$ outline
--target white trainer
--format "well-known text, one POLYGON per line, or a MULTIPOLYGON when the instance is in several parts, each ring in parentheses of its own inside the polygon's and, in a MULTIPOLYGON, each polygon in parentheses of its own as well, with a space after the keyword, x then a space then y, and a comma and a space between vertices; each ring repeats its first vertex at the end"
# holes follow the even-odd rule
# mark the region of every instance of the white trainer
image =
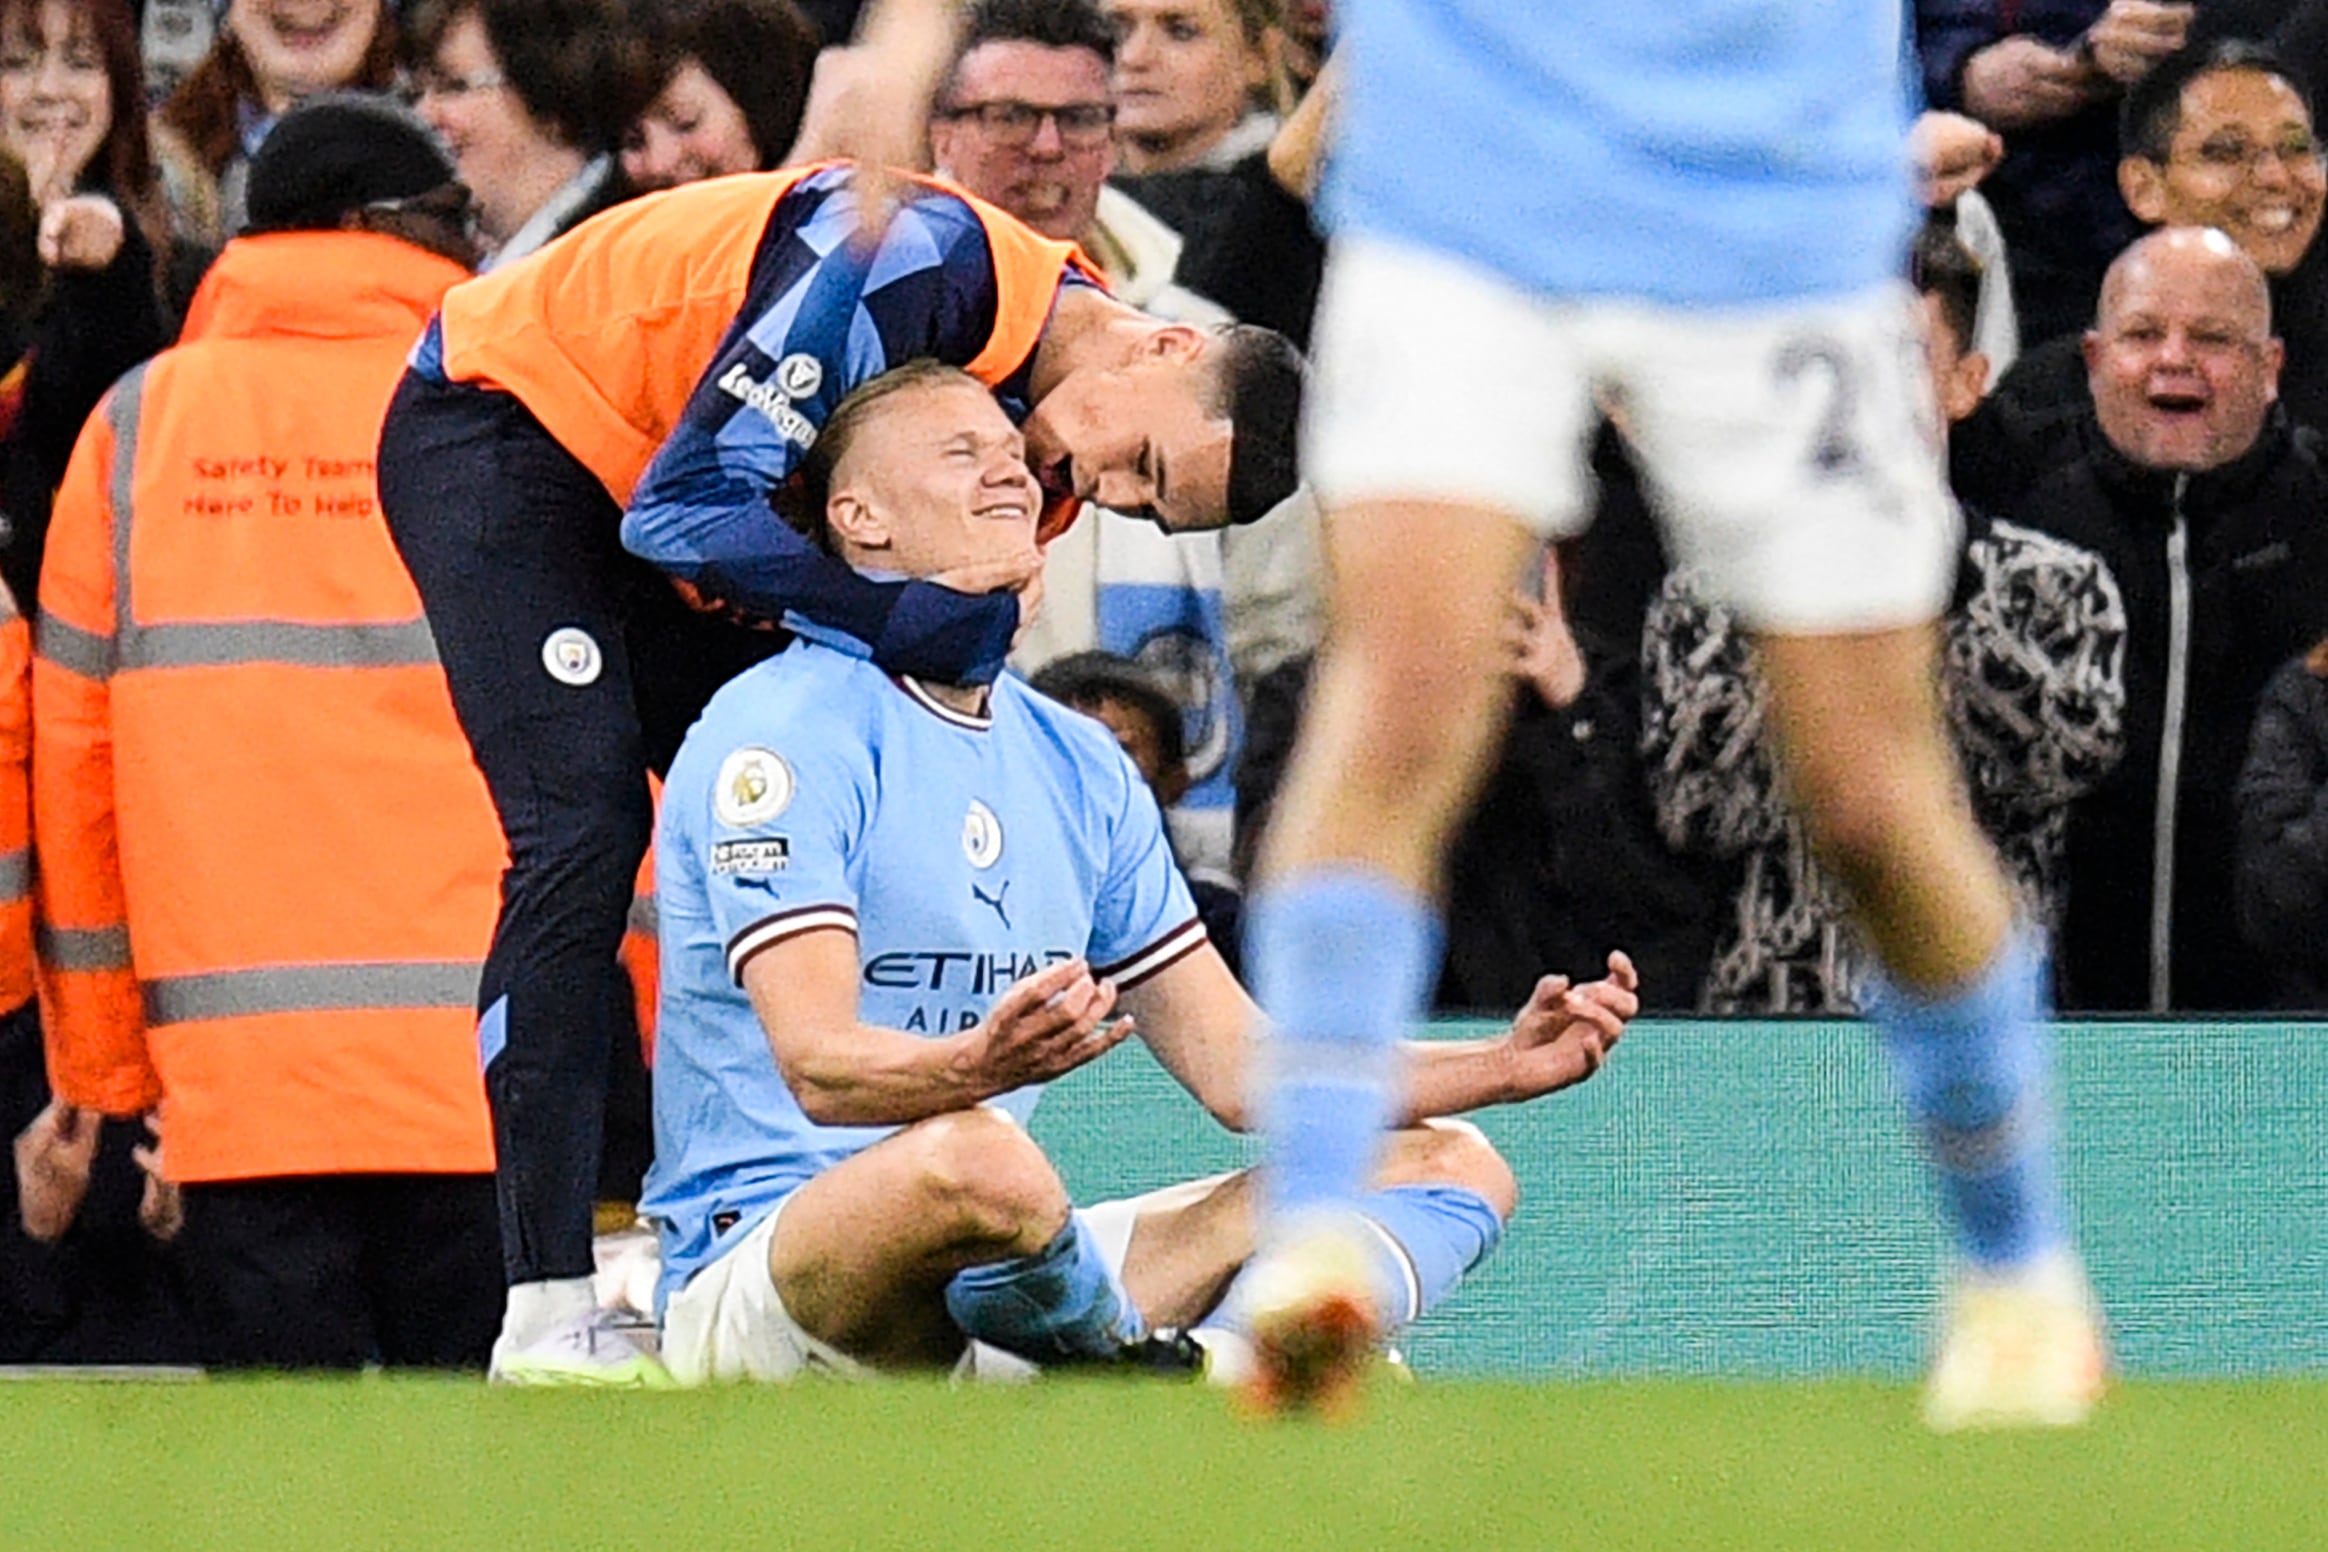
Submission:
POLYGON ((529 1342, 518 1345, 505 1334, 495 1342, 488 1373, 489 1382, 499 1385, 647 1389, 675 1388, 677 1383, 662 1363, 639 1345, 606 1311, 592 1310, 587 1317, 561 1323, 529 1342))
POLYGON ((1935 1431, 2074 1426, 2085 1421, 2106 1388, 2109 1358, 2103 1317, 2080 1263, 2073 1253, 2058 1252, 2007 1275, 1959 1271, 1948 1288, 1943 1332, 1924 1395, 1923 1420, 1935 1431))

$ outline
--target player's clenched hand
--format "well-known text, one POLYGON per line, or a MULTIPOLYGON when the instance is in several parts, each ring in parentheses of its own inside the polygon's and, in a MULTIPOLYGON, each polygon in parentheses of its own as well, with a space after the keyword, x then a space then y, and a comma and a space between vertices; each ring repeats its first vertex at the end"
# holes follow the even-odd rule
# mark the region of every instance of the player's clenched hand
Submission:
POLYGON ((1019 634, 1023 634, 1039 613, 1043 596, 1044 552, 1030 543, 1022 552, 1003 559, 975 562, 936 573, 925 579, 958 592, 974 595, 1002 591, 1014 592, 1019 602, 1019 634))
POLYGON ((22 1224, 26 1233, 37 1241, 54 1242, 71 1227, 86 1194, 101 1132, 100 1115, 53 1099, 14 1141, 14 1156, 22 1224))
POLYGON ((1029 1084, 1050 1081, 1107 1052, 1133 1031, 1130 1017, 1109 1022, 1118 992, 1113 980, 1095 980, 1086 960, 1076 959, 1054 964, 1021 979, 1006 990, 965 1040, 973 1085, 989 1098, 1029 1084))
POLYGON ((1531 1098, 1584 1081, 1597 1072, 1639 1009, 1638 975, 1628 955, 1613 951, 1608 958, 1608 976, 1578 987, 1563 976, 1549 976, 1540 981, 1526 1006, 1518 1013, 1505 1040, 1516 1099, 1531 1098))

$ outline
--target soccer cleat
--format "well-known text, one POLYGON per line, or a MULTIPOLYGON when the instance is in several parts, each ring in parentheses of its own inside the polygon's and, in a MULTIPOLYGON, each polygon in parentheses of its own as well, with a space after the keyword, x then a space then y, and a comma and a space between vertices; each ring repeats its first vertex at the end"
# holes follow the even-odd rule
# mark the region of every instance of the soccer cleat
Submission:
POLYGON ((587 1319, 567 1323, 522 1346, 512 1344, 506 1335, 496 1340, 488 1372, 489 1383, 511 1386, 676 1389, 677 1382, 659 1360, 647 1353, 604 1312, 593 1310, 587 1319))
POLYGON ((2004 1277, 1966 1271, 1957 1275, 1948 1293, 1944 1331, 1925 1392, 1922 1416, 1934 1431, 2073 1426, 2084 1422, 2106 1387, 2108 1357, 2102 1317, 2077 1258, 2061 1252, 2004 1277))
POLYGON ((1250 1409, 1267 1414, 1314 1412, 1329 1416, 1346 1415, 1355 1405, 1382 1329, 1371 1259, 1359 1228, 1345 1221, 1323 1220, 1293 1233, 1257 1259, 1246 1293, 1245 1305, 1253 1370, 1240 1391, 1250 1409))
POLYGON ((1176 1328, 1165 1327, 1152 1330, 1142 1337, 1124 1344, 1111 1365, 1125 1372, 1171 1378, 1194 1379, 1206 1373, 1207 1350, 1192 1334, 1176 1328))

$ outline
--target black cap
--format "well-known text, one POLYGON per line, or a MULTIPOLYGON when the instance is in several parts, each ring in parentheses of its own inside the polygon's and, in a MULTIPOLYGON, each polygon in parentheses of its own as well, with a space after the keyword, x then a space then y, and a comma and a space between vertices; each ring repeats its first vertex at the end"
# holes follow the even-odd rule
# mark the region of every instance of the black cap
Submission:
POLYGON ((383 201, 411 198, 455 182, 457 175, 451 156, 424 121, 392 98, 369 93, 336 93, 310 99, 280 118, 249 163, 244 233, 336 229, 345 215, 383 201))

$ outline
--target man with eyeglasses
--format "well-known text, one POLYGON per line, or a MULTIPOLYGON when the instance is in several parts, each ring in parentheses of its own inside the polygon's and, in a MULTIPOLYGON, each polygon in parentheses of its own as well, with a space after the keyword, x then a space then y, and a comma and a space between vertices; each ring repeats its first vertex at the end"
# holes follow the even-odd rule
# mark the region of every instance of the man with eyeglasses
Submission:
MULTIPOLYGON (((2130 90, 2124 103, 2118 183, 2127 208, 2145 227, 2202 227, 2222 231, 2253 260, 2269 282, 2275 328, 2287 351, 2279 382, 2279 400, 2296 423, 2328 429, 2328 285, 2314 256, 2328 185, 2309 94, 2293 68, 2275 51, 2250 41, 2228 40, 2192 49, 2161 64, 2130 90)), ((2069 336, 2026 353, 1952 442, 1953 476, 1966 499, 1999 510, 2099 441, 2080 340, 2069 336)))
MULTIPOLYGON (((1183 864, 1225 880, 1230 863, 1234 767, 1243 742, 1238 681, 1275 665, 1249 649, 1233 659, 1227 620, 1239 619, 1238 645, 1308 641, 1316 549, 1303 513, 1288 511, 1252 528, 1167 536, 1144 524, 1079 523, 1046 550, 1044 611, 1011 654, 1023 673, 1075 652, 1099 649, 1146 661, 1173 693, 1190 731, 1192 785, 1167 816, 1183 864)), ((1108 181, 1116 165, 1111 87, 1115 31, 1093 0, 980 0, 965 17, 963 43, 930 117, 930 139, 938 171, 1049 237, 1072 241, 1098 266, 1117 298, 1167 321, 1210 328, 1231 322, 1230 313, 1173 279, 1183 244, 1179 233, 1108 181)))
POLYGON ((940 173, 1008 211, 1046 236, 1077 242, 1102 270, 1116 296, 1159 316, 1206 324, 1226 320, 1225 311, 1172 282, 1181 240, 1171 228, 1108 182, 1117 164, 1110 76, 1115 31, 1090 0, 984 0, 970 11, 960 52, 931 119, 930 142, 940 173))
POLYGON ((513 262, 633 193, 613 156, 624 131, 651 99, 657 86, 640 40, 622 25, 618 0, 569 0, 562 8, 536 0, 414 0, 400 19, 399 43, 411 81, 415 109, 443 139, 477 201, 483 272, 513 262))

